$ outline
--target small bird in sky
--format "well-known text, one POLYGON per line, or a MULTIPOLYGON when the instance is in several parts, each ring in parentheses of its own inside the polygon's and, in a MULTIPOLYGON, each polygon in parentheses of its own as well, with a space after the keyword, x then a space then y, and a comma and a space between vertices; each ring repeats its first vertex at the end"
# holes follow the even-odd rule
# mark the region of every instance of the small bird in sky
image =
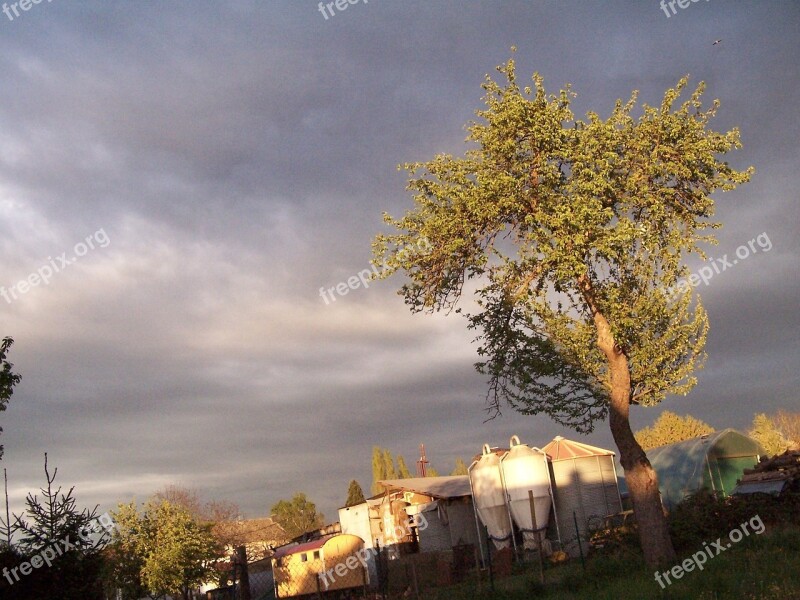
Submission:
POLYGON ((712 45, 717 45, 721 43, 723 41, 720 39, 716 40, 715 40, 712 45))

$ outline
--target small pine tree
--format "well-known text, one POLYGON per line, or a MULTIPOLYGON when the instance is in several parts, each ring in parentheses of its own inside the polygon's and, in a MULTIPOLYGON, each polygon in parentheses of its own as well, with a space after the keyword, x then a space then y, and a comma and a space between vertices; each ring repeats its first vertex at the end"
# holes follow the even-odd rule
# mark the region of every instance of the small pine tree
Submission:
POLYGON ((351 480, 349 485, 345 507, 348 507, 360 504, 366 501, 365 499, 363 491, 359 483, 355 480, 351 480))
POLYGON ((33 597, 58 598, 65 600, 102 598, 102 590, 100 586, 101 551, 109 541, 110 533, 97 527, 97 506, 91 511, 85 508, 79 512, 73 495, 74 487, 63 493, 61 486, 54 490, 57 468, 50 475, 47 456, 45 452, 46 487, 41 488, 42 497, 29 493, 26 499, 26 512, 22 515, 14 515, 12 527, 19 536, 18 551, 27 559, 40 555, 47 548, 64 550, 57 555, 48 569, 44 569, 24 580, 21 585, 28 587, 33 597), (89 535, 95 529, 101 529, 99 537, 89 535))
POLYGON ((392 454, 389 449, 384 449, 384 460, 386 472, 386 479, 398 479, 397 471, 395 467, 394 460, 392 454))

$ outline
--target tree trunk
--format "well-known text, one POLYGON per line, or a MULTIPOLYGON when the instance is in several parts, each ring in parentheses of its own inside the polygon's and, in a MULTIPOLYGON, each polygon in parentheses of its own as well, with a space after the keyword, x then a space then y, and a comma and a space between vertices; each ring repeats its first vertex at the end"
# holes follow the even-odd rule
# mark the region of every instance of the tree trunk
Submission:
POLYGON ((631 385, 628 358, 615 342, 610 325, 595 303, 588 279, 582 277, 581 288, 590 307, 598 334, 598 346, 608 359, 611 388, 610 409, 610 428, 620 454, 620 462, 623 467, 636 519, 640 543, 647 565, 651 567, 674 564, 677 559, 671 540, 659 493, 657 476, 645 453, 634 437, 629 420, 631 385))
POLYGON ((657 476, 646 455, 636 440, 630 427, 629 416, 630 380, 626 358, 622 356, 621 364, 611 367, 612 388, 610 412, 610 429, 620 453, 620 462, 623 467, 636 519, 640 542, 646 563, 651 567, 674 564, 677 558, 670 537, 666 517, 663 511, 658 485, 657 476), (627 387, 616 379, 615 370, 624 368, 624 378, 628 382, 627 387))

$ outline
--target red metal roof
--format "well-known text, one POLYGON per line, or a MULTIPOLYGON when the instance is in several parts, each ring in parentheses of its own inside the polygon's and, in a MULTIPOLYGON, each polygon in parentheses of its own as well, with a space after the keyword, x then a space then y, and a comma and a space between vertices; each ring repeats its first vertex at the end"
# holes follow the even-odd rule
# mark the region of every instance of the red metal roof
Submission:
POLYGON ((555 461, 596 456, 613 456, 616 454, 612 451, 574 441, 568 440, 560 436, 556 436, 552 441, 541 449, 547 454, 551 461, 555 461))
POLYGON ((285 546, 277 549, 272 558, 279 558, 298 553, 319 549, 330 539, 335 536, 331 535, 320 538, 320 539, 292 546, 285 546))

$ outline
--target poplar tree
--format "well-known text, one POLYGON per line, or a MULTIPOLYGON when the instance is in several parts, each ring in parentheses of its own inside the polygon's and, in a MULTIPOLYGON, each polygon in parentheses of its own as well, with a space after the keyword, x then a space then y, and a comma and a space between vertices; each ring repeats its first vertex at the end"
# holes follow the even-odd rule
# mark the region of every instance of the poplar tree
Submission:
POLYGON ((684 260, 689 252, 707 258, 699 244, 713 241, 714 191, 732 189, 749 179, 752 169, 738 172, 716 157, 740 146, 738 129, 719 134, 708 127, 719 103, 704 109, 700 100, 705 87, 701 82, 687 100, 676 105, 689 80, 685 77, 665 93, 660 106, 644 106, 636 119, 637 92, 626 102, 618 100, 607 119, 592 111, 581 121, 569 109, 574 94, 569 86, 549 96, 538 73, 524 89, 517 82, 513 59, 498 68, 505 81, 485 77, 485 107, 468 126, 468 149, 463 157, 441 154, 427 162, 405 164, 416 207, 401 218, 384 217, 395 232, 378 235, 373 244, 374 262, 385 266, 378 279, 403 271, 409 280, 399 290, 413 312, 459 311, 458 300, 475 290, 476 309, 467 316, 480 344, 478 370, 488 377, 488 410, 495 415, 507 404, 525 415, 545 414, 558 423, 584 433, 608 417, 632 499, 643 552, 648 565, 673 564, 676 559, 660 500, 656 474, 630 428, 630 406, 653 406, 670 394, 685 394, 697 383, 693 372, 702 365, 708 322, 704 307, 688 286, 680 286, 675 294, 666 292, 688 273, 684 260), (424 238, 432 249, 424 254, 401 254, 399 250, 424 238))

